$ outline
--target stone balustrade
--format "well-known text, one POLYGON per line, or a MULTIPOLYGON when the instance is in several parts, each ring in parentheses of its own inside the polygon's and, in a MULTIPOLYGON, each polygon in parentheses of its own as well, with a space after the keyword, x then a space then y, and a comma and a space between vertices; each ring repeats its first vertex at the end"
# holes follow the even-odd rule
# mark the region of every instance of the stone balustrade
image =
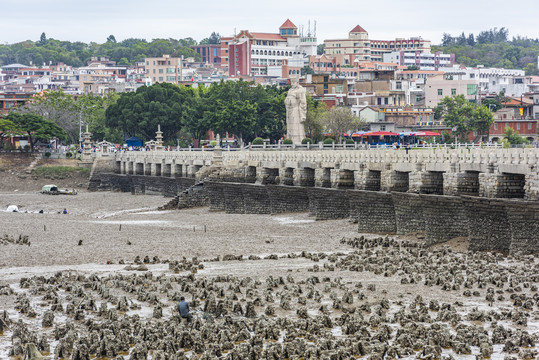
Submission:
POLYGON ((404 149, 338 150, 303 150, 287 151, 279 150, 257 151, 184 151, 118 152, 113 160, 115 173, 122 174, 173 177, 195 177, 202 168, 211 167, 218 157, 224 169, 236 169, 235 174, 243 174, 244 178, 238 182, 256 182, 264 184, 283 184, 295 186, 310 186, 379 191, 419 193, 445 195, 468 195, 492 198, 524 198, 528 200, 539 200, 539 177, 538 173, 539 149, 532 148, 512 149, 473 148, 469 149, 411 149, 407 154, 404 149))

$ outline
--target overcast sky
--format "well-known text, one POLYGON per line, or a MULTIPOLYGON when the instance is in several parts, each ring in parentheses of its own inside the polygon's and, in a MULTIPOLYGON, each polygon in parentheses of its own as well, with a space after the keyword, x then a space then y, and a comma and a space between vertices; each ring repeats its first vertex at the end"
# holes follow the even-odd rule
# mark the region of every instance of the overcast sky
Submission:
POLYGON ((143 38, 149 40, 156 38, 180 38, 191 37, 198 41, 210 35, 213 30, 227 37, 240 30, 245 29, 256 32, 277 32, 280 25, 288 18, 298 26, 304 25, 306 31, 309 19, 312 27, 316 21, 318 43, 331 38, 345 38, 350 30, 358 24, 368 31, 370 39, 384 40, 399 37, 421 36, 435 44, 439 43, 444 32, 455 35, 502 27, 508 28, 510 37, 517 35, 539 38, 539 0, 522 0, 515 2, 504 0, 380 0, 376 1, 348 0, 292 0, 284 2, 271 1, 209 0, 200 1, 170 0, 155 1, 145 0, 0 0, 0 42, 4 45, 26 40, 38 41, 43 31, 47 37, 62 40, 104 43, 109 35, 113 34, 118 42, 127 38, 143 38))

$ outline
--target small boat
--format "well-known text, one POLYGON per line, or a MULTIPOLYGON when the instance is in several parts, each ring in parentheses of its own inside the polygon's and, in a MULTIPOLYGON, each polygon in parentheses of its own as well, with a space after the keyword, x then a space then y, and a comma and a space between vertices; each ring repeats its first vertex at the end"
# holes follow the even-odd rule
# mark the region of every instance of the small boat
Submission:
POLYGON ((42 188, 41 192, 42 194, 55 195, 77 195, 77 191, 74 189, 71 190, 67 189, 60 189, 55 185, 44 185, 42 188))

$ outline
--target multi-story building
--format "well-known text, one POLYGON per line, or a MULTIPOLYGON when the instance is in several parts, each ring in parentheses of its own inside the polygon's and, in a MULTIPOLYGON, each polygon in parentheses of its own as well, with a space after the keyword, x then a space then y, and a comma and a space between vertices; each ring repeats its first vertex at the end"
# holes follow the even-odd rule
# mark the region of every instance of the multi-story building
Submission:
POLYGON ((370 40, 367 31, 358 25, 350 31, 347 39, 332 39, 324 40, 324 53, 330 55, 341 54, 347 56, 350 64, 354 63, 356 60, 360 62, 369 61, 383 61, 383 54, 398 51, 410 51, 424 53, 430 53, 430 41, 422 39, 421 37, 414 37, 409 39, 397 38, 394 40, 370 40))
POLYGON ((89 93, 96 94, 101 94, 108 86, 105 84, 114 83, 125 82, 127 71, 127 66, 108 66, 101 63, 93 63, 86 67, 82 67, 78 69, 79 75, 79 88, 81 92, 85 94, 89 93))
POLYGON ((170 57, 170 55, 164 55, 161 57, 145 58, 145 66, 147 82, 151 85, 151 84, 159 82, 164 82, 178 84, 182 82, 182 59, 177 57, 170 57))
POLYGON ((475 68, 456 65, 451 67, 442 69, 447 75, 454 76, 458 76, 464 80, 477 80, 482 94, 498 94, 502 92, 507 96, 520 96, 524 93, 530 91, 531 82, 531 78, 526 76, 523 70, 514 69, 492 68, 486 68, 481 65, 475 68))
POLYGON ((22 106, 26 101, 31 98, 32 94, 28 93, 0 93, 0 114, 6 114, 12 109, 18 106, 22 106))
POLYGON ((444 74, 430 77, 426 79, 425 90, 425 104, 427 107, 434 108, 445 96, 464 95, 467 100, 475 102, 479 100, 480 96, 478 89, 478 80, 465 80, 460 77, 461 76, 444 74))
POLYGON ((421 70, 435 70, 433 71, 443 70, 454 65, 455 61, 455 54, 446 54, 438 52, 430 53, 431 52, 411 51, 401 51, 399 52, 395 51, 393 52, 383 54, 383 58, 384 62, 396 63, 402 66, 410 67, 414 66, 421 70))
POLYGON ((221 46, 218 44, 208 44, 206 45, 201 45, 191 46, 191 48, 197 52, 201 57, 201 61, 206 64, 212 64, 217 67, 221 65, 221 46))
POLYGON ((304 36, 298 33, 298 29, 288 18, 279 29, 279 33, 260 33, 243 30, 232 37, 221 38, 221 67, 227 69, 230 77, 244 76, 255 76, 266 75, 287 78, 291 75, 299 74, 302 67, 308 64, 308 56, 316 54, 317 43, 315 36, 309 33, 304 36))

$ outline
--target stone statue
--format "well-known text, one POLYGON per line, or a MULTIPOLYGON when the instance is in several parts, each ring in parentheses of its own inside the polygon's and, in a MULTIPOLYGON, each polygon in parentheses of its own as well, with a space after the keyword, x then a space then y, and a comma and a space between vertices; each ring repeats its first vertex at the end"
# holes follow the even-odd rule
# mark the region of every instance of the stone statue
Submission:
POLYGON ((306 91, 299 83, 299 78, 291 78, 292 87, 290 89, 285 100, 286 112, 287 138, 292 140, 294 143, 299 144, 305 137, 304 123, 306 119, 307 108, 306 91))

